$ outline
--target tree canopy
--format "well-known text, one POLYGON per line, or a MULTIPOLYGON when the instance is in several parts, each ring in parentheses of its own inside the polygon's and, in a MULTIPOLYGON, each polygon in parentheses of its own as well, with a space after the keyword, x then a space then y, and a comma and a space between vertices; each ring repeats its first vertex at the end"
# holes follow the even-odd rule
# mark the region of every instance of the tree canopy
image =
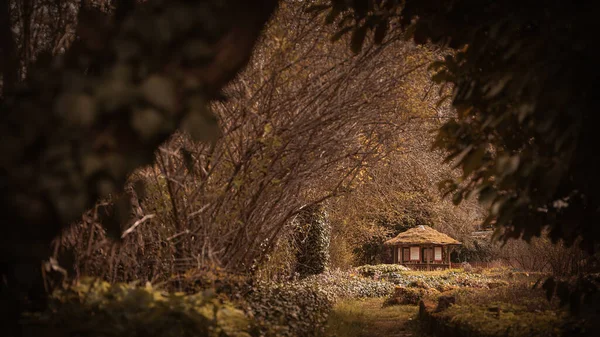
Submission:
POLYGON ((435 82, 452 85, 452 95, 448 97, 457 111, 457 116, 444 124, 439 130, 434 146, 449 151, 446 161, 454 161, 463 171, 463 177, 443 181, 440 186, 457 204, 469 197, 476 197, 490 210, 486 222, 495 225, 497 236, 505 239, 522 237, 527 240, 542 233, 543 228, 549 228, 551 238, 571 244, 582 237, 581 246, 590 252, 597 252, 600 232, 597 225, 599 205, 598 152, 595 148, 595 116, 593 112, 597 99, 593 92, 597 82, 593 32, 598 24, 592 10, 583 4, 552 1, 542 7, 511 1, 507 2, 459 0, 437 1, 334 1, 314 6, 313 10, 325 12, 325 20, 340 27, 337 35, 351 34, 351 48, 357 53, 367 38, 379 43, 400 33, 419 44, 432 43, 449 47, 446 57, 430 66, 438 73, 432 77, 435 82))
MULTIPOLYGON (((114 15, 107 15, 88 2, 83 2, 78 15, 77 38, 65 53, 52 58, 50 50, 39 51, 34 62, 26 63, 28 75, 25 83, 12 83, 14 69, 21 69, 20 63, 9 63, 14 39, 3 48, 3 99, 0 107, 2 142, 1 211, 9 225, 2 237, 1 246, 3 259, 9 260, 17 256, 37 255, 60 230, 74 221, 100 198, 122 190, 128 176, 135 168, 152 163, 154 150, 180 126, 199 139, 208 139, 215 136, 217 126, 207 104, 219 96, 221 88, 238 74, 247 61, 260 32, 277 5, 277 1, 263 1, 250 4, 245 1, 157 1, 134 5, 135 1, 118 1, 114 15), (23 244, 37 246, 29 253, 22 251, 23 244)), ((20 2, 5 1, 2 10, 10 30, 10 13, 15 13, 20 2)), ((123 199, 118 208, 121 220, 127 218, 127 200, 123 199)))

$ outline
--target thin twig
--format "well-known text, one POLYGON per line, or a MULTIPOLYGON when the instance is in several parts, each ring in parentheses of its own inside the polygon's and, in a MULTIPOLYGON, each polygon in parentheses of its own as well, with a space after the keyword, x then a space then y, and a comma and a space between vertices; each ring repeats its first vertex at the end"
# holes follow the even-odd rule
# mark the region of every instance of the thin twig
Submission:
POLYGON ((121 237, 122 239, 135 230, 135 228, 147 220, 154 218, 157 215, 153 214, 147 214, 149 215, 145 215, 144 217, 137 221, 129 228, 124 232, 123 233, 121 237))

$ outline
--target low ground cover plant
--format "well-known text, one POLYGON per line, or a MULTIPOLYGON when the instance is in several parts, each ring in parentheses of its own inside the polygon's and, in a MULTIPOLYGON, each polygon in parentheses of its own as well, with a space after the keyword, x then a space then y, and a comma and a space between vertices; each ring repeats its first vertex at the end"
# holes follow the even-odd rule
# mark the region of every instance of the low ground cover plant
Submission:
POLYGON ((395 264, 380 264, 378 265, 365 265, 357 267, 356 271, 365 277, 375 277, 373 276, 378 275, 401 272, 408 271, 411 270, 403 265, 395 264))
POLYGON ((331 295, 314 284, 289 282, 291 283, 265 283, 257 284, 245 298, 245 306, 252 315, 262 334, 268 336, 320 336, 323 330, 333 303, 331 295))
POLYGON ((388 295, 394 290, 394 284, 386 280, 375 280, 349 271, 333 270, 317 275, 313 275, 298 282, 303 283, 313 284, 326 291, 330 294, 335 301, 342 299, 355 298, 368 298, 383 297, 388 295))
POLYGON ((282 282, 257 281, 241 275, 228 274, 220 270, 190 272, 176 278, 170 283, 159 289, 148 284, 124 283, 109 284, 103 281, 87 278, 65 288, 59 289, 52 294, 50 306, 45 312, 28 314, 23 324, 31 335, 66 336, 72 335, 117 337, 124 336, 194 336, 227 337, 272 336, 322 336, 333 305, 341 300, 386 297, 393 291, 394 285, 387 281, 364 277, 353 271, 335 270, 297 280, 282 282), (179 284, 180 292, 176 291, 175 283, 179 284), (65 325, 66 321, 77 323, 65 325))
POLYGON ((537 275, 513 272, 507 269, 500 268, 496 268, 492 270, 483 270, 479 272, 467 271, 463 269, 450 269, 434 271, 412 271, 401 265, 378 265, 374 266, 363 266, 356 268, 361 274, 369 277, 387 281, 396 285, 405 287, 417 284, 427 288, 434 288, 441 292, 448 291, 460 287, 489 288, 494 288, 508 285, 508 280, 532 280, 535 282, 537 275))
POLYGON ((334 304, 346 299, 375 298, 388 296, 394 290, 394 285, 388 281, 366 278, 352 272, 336 270, 310 276, 301 280, 282 283, 264 282, 255 285, 251 293, 246 296, 246 304, 259 325, 263 334, 277 336, 321 336, 326 326, 327 319, 334 304))
POLYGON ((24 336, 42 336, 133 337, 140 336, 175 337, 196 336, 219 337, 249 337, 258 335, 251 320, 240 310, 231 303, 217 298, 216 294, 210 291, 189 295, 182 293, 168 293, 152 287, 149 283, 144 286, 123 283, 113 284, 93 279, 84 279, 71 286, 55 291, 51 296, 48 307, 44 312, 27 314, 23 322, 24 336))
POLYGON ((395 305, 403 305, 407 304, 416 305, 424 298, 429 297, 434 297, 440 293, 434 288, 411 287, 407 287, 397 286, 393 294, 389 297, 388 297, 384 303, 384 306, 395 305))
MULTIPOLYGON (((585 331, 595 331, 590 326, 590 319, 582 316, 574 316, 555 299, 549 301, 545 290, 540 288, 534 289, 534 284, 546 275, 539 273, 530 273, 503 268, 476 270, 452 269, 436 271, 392 271, 380 274, 379 278, 395 284, 395 290, 384 302, 384 306, 418 304, 423 300, 430 304, 427 308, 439 323, 429 325, 443 325, 450 331, 458 331, 462 335, 485 336, 548 336, 585 335, 585 331)), ((386 267, 377 267, 384 271, 386 267)))
POLYGON ((581 335, 585 330, 587 323, 570 314, 565 308, 560 308, 556 301, 549 302, 546 298, 544 292, 538 289, 532 289, 528 284, 519 283, 504 287, 490 289, 463 288, 448 293, 453 299, 454 303, 433 314, 439 322, 466 335, 485 336, 566 336, 573 334, 581 335))

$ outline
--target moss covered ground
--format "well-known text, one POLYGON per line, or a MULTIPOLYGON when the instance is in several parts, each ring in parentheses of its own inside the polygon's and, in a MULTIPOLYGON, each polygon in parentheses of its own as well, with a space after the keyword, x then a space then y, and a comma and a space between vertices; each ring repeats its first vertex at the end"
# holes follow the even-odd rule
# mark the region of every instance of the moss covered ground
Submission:
POLYGON ((372 337, 381 336, 392 337, 419 336, 420 332, 417 320, 417 314, 418 310, 417 306, 409 305, 388 306, 384 307, 382 298, 368 298, 366 299, 342 301, 335 305, 329 317, 326 333, 326 337, 372 337))
POLYGON ((336 304, 329 318, 328 336, 408 336, 423 335, 427 327, 423 326, 423 330, 417 328, 415 313, 418 311, 416 305, 405 305, 416 301, 405 301, 402 297, 415 291, 432 290, 417 297, 436 303, 439 296, 452 297, 456 303, 433 314, 439 321, 461 335, 476 336, 588 336, 594 329, 589 318, 572 315, 566 307, 561 307, 556 299, 549 302, 543 289, 533 289, 533 285, 544 275, 540 274, 514 271, 506 268, 498 268, 466 271, 459 269, 426 272, 422 271, 389 271, 383 266, 379 266, 373 277, 390 281, 397 285, 395 292, 387 299, 349 300, 336 304))

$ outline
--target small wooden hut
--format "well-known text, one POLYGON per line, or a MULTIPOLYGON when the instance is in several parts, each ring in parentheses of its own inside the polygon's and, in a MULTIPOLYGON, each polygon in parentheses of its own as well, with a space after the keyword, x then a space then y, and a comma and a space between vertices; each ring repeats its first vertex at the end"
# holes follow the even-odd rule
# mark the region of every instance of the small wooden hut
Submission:
POLYGON ((461 244, 460 242, 445 234, 439 232, 428 226, 421 225, 401 233, 396 237, 385 242, 384 245, 392 247, 393 262, 403 265, 412 269, 423 270, 430 270, 451 268, 450 255, 453 247, 461 244))

